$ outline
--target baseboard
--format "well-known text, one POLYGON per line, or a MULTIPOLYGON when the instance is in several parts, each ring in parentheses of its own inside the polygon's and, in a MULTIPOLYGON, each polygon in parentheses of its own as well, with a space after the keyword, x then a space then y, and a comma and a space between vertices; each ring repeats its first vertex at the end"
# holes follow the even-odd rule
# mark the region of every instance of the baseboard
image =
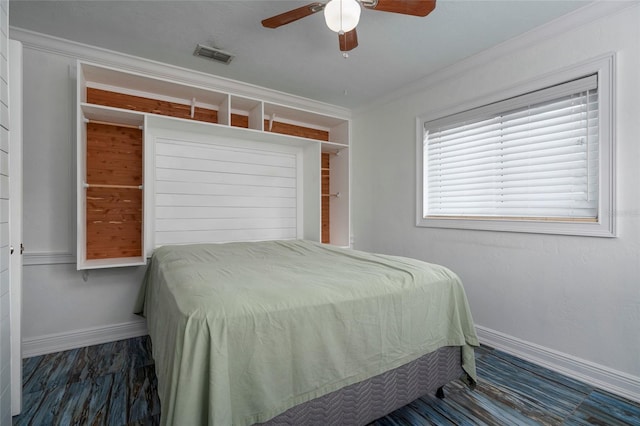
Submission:
MULTIPOLYGON (((574 378, 602 389, 629 399, 640 402, 640 378, 585 360, 507 335, 485 327, 477 326, 477 332, 480 342, 484 344, 574 378)), ((136 321, 54 334, 23 340, 22 345, 23 358, 41 355, 145 335, 148 333, 145 320, 136 321)))
POLYGON ((640 402, 640 378, 623 372, 541 346, 480 326, 476 326, 477 333, 481 343, 558 372, 599 388, 634 401, 640 402))
POLYGON ((85 329, 75 330, 69 332, 52 334, 28 339, 23 339, 22 344, 22 354, 23 358, 41 355, 88 346, 110 342, 129 338, 143 336, 148 334, 145 319, 140 319, 142 320, 99 327, 85 329))

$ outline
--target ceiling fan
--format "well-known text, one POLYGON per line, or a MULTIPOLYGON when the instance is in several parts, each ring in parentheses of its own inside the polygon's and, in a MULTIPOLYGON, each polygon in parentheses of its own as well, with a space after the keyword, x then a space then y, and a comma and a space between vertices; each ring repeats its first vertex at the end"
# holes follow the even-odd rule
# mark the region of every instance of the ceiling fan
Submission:
POLYGON ((340 49, 347 58, 347 52, 358 46, 356 27, 360 16, 361 6, 367 9, 424 17, 434 10, 436 0, 411 0, 407 1, 397 0, 331 0, 327 2, 315 2, 283 13, 263 20, 262 25, 267 28, 277 28, 324 10, 325 20, 328 27, 333 31, 338 33, 340 49))

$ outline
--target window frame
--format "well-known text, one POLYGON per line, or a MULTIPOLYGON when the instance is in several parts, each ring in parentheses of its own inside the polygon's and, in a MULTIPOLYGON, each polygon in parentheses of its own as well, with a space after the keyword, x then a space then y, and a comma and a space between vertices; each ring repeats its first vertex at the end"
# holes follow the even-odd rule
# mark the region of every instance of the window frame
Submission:
POLYGON ((546 75, 496 92, 488 96, 459 104, 444 111, 421 115, 416 118, 416 227, 479 230, 566 235, 605 237, 615 237, 615 127, 615 54, 611 53, 546 75), (473 109, 480 108, 504 100, 582 77, 590 74, 597 74, 599 105, 599 192, 597 220, 593 222, 562 220, 478 217, 425 217, 423 212, 424 200, 424 166, 423 162, 424 124, 473 109))

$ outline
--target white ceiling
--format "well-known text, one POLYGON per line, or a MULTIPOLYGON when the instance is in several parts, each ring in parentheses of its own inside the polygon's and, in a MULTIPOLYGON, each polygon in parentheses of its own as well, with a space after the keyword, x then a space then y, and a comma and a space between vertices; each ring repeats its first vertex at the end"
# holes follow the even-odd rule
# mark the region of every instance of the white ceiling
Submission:
POLYGON ((420 79, 435 71, 553 20, 589 3, 585 0, 492 0, 439 0, 433 13, 423 18, 363 9, 358 28, 359 46, 351 52, 348 59, 343 58, 338 48, 337 35, 326 27, 321 12, 277 29, 263 28, 260 23, 263 19, 306 4, 312 1, 209 1, 169 0, 121 1, 112 0, 54 1, 12 0, 10 4, 10 25, 133 55, 197 70, 349 108, 358 108, 407 84, 420 79), (229 66, 192 56, 197 43, 212 45, 237 55, 229 66))

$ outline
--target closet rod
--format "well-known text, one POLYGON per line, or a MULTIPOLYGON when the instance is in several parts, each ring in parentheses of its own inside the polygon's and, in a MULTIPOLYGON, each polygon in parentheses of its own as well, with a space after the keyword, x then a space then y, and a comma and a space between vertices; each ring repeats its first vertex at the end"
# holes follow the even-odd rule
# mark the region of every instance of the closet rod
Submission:
POLYGON ((91 184, 84 182, 83 185, 84 188, 102 188, 123 189, 143 189, 143 185, 122 185, 100 184, 91 184))
POLYGON ((98 120, 88 119, 85 118, 84 121, 86 123, 100 124, 104 125, 108 125, 127 128, 131 128, 143 130, 143 126, 126 124, 118 123, 111 122, 98 120))

